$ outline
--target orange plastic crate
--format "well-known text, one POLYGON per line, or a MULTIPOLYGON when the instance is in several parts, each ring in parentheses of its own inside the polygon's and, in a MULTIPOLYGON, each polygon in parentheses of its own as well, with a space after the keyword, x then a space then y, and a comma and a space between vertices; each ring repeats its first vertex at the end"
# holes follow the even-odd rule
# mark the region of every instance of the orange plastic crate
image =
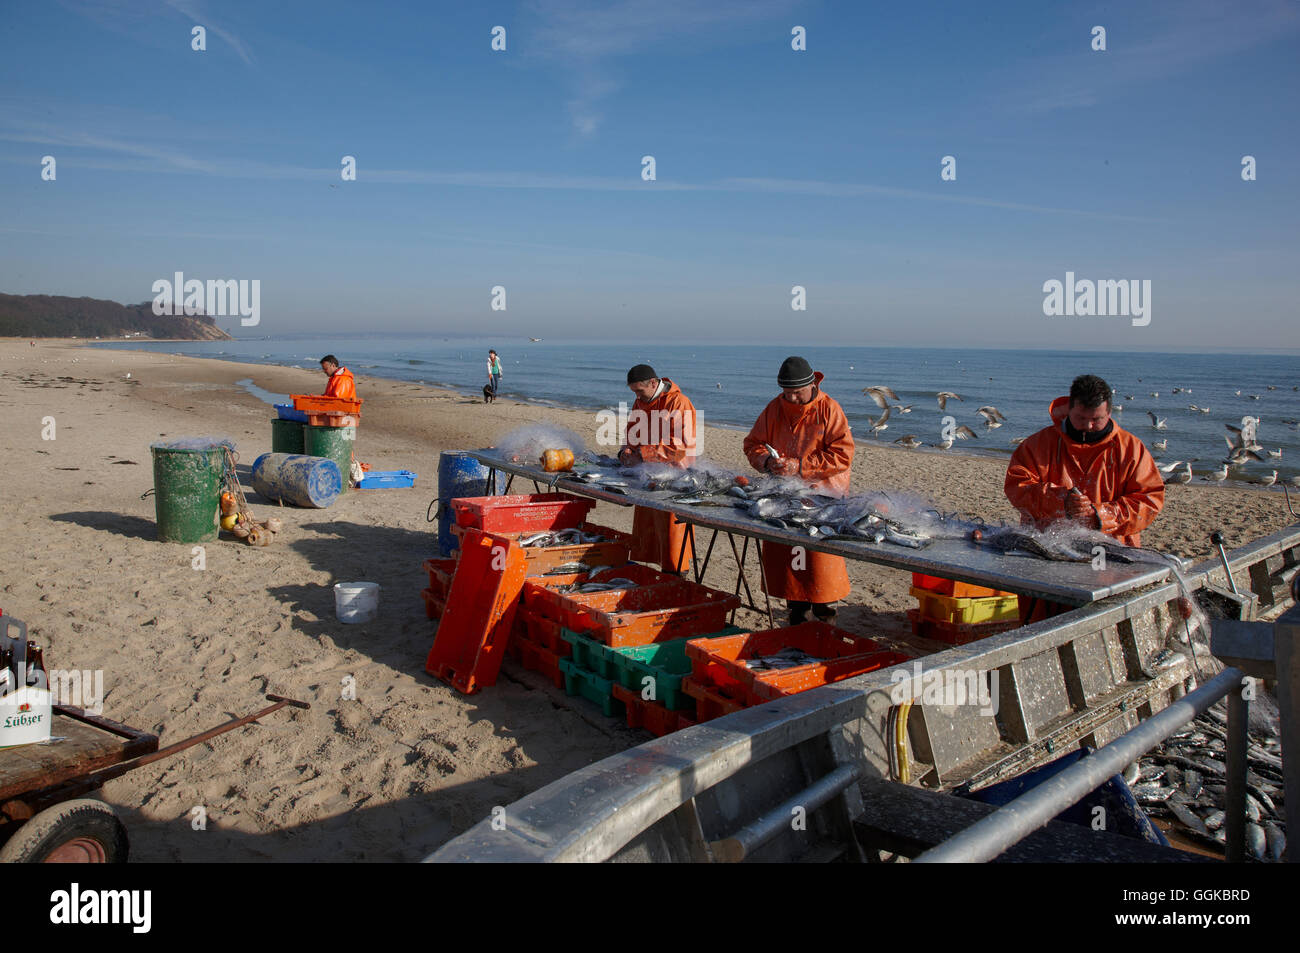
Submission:
POLYGON ((450 503, 457 525, 492 532, 530 533, 579 527, 595 504, 595 501, 563 493, 546 493, 542 494, 454 498, 450 503))
MULTIPOLYGON (((527 547, 523 549, 528 561, 528 576, 535 576, 548 573, 561 566, 571 563, 583 563, 589 566, 620 566, 630 561, 631 537, 617 531, 587 523, 585 528, 589 532, 598 533, 606 538, 607 542, 544 547, 527 547)), ((469 528, 452 524, 451 532, 463 540, 469 528)), ((517 540, 524 534, 504 531, 496 535, 517 540)))
POLYGON ((525 624, 527 640, 546 649, 557 657, 568 658, 572 653, 572 646, 561 637, 562 627, 559 623, 547 618, 527 613, 525 609, 521 611, 525 624))
POLYGON ((560 657, 542 646, 526 640, 516 640, 515 646, 519 655, 520 662, 526 669, 537 672, 545 676, 560 689, 565 689, 565 677, 559 665, 560 657))
POLYGON ((454 558, 436 559, 431 558, 424 561, 422 565, 429 575, 429 589, 440 598, 444 600, 449 592, 457 563, 454 558))
POLYGON ((307 413, 328 413, 333 412, 360 415, 363 399, 350 399, 327 397, 320 395, 290 395, 296 410, 307 413))
POLYGON ((732 699, 700 683, 688 675, 682 682, 683 691, 696 700, 696 720, 699 724, 749 707, 742 702, 732 699))
POLYGON ((913 587, 926 590, 941 595, 964 598, 1013 595, 1006 592, 982 586, 956 581, 948 578, 932 576, 916 572, 912 573, 913 587))
POLYGON ((632 728, 642 728, 656 736, 662 736, 697 723, 695 719, 680 711, 672 711, 657 702, 652 702, 642 699, 640 692, 616 683, 611 688, 613 696, 625 703, 627 724, 632 728))
POLYGON ((586 594, 545 591, 525 585, 525 604, 532 610, 556 620, 566 627, 614 647, 641 645, 715 632, 725 627, 727 614, 741 604, 736 596, 681 579, 627 590, 613 590, 586 594))
POLYGON ((910 657, 890 650, 873 640, 854 635, 825 623, 813 621, 790 627, 708 639, 692 640, 686 644, 686 653, 692 661, 692 679, 726 696, 752 704, 758 704, 896 664, 910 657), (825 660, 784 669, 768 670, 749 669, 746 659, 775 654, 785 648, 794 648, 825 660))
POLYGON ((463 551, 437 632, 426 662, 426 670, 450 684, 459 691, 469 694, 494 684, 513 628, 526 571, 526 562, 521 548, 511 540, 472 530, 466 535, 463 551), (504 559, 500 559, 500 550, 505 547, 504 559))
POLYGON ((445 610, 445 598, 439 595, 432 589, 427 588, 420 591, 426 608, 426 617, 431 620, 440 618, 445 610))
POLYGON ((942 622, 926 618, 916 609, 909 609, 908 613, 913 633, 918 636, 956 646, 962 645, 1019 627, 1019 618, 1002 621, 966 624, 942 622))
POLYGON ((311 426, 320 427, 354 427, 359 425, 360 414, 345 413, 334 411, 330 412, 304 412, 307 418, 306 423, 311 426))

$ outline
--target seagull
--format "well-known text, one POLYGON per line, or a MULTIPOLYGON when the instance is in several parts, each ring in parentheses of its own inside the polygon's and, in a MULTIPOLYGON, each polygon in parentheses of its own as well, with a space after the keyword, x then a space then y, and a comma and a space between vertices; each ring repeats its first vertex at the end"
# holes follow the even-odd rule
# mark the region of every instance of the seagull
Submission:
POLYGON ((897 395, 890 387, 881 385, 867 387, 862 390, 863 394, 869 396, 881 409, 888 410, 890 406, 886 400, 900 401, 901 400, 897 395))
POLYGON ((1214 471, 1213 473, 1206 475, 1205 479, 1213 482, 1220 483, 1227 479, 1229 468, 1227 464, 1223 464, 1220 470, 1214 471))
POLYGON ((1274 485, 1277 481, 1278 471, 1274 469, 1269 476, 1260 478, 1257 482, 1260 485, 1265 487, 1274 485))
POLYGON ((1267 385, 1267 390, 1271 391, 1276 389, 1278 388, 1274 385, 1267 385))
POLYGON ((1160 393, 1156 392, 1152 392, 1151 391, 1150 396, 1154 398, 1158 398, 1160 393))
POLYGON ((1180 460, 1177 460, 1167 465, 1157 467, 1163 473, 1168 474, 1174 471, 1178 467, 1184 463, 1180 460))
POLYGON ((1170 394, 1178 394, 1184 391, 1179 387, 1173 387, 1170 394))
POLYGON ((1191 482, 1193 478, 1192 468, 1190 463, 1185 463, 1186 471, 1172 474, 1165 480, 1166 484, 1172 483, 1183 484, 1187 484, 1191 482))
POLYGON ((1235 396, 1241 396, 1242 392, 1241 390, 1237 390, 1236 392, 1235 390, 1235 396))
POLYGON ((1282 453, 1282 449, 1279 447, 1276 451, 1268 450, 1267 453, 1268 457, 1275 459, 1281 459, 1283 454, 1282 453))
POLYGON ((1154 442, 1153 447, 1158 451, 1163 452, 1167 450, 1167 439, 1154 442))
POLYGON ((900 404, 895 406, 892 408, 901 414, 906 414, 911 412, 913 408, 913 405, 907 405, 905 406, 900 404))
POLYGON ((972 429, 965 425, 960 425, 952 431, 952 435, 944 439, 936 446, 942 449, 950 449, 955 439, 965 439, 969 438, 978 439, 978 435, 972 429))
POLYGON ((985 417, 987 421, 991 422, 995 421, 1002 422, 1007 419, 997 408, 990 405, 987 405, 978 409, 977 413, 985 417))
POLYGON ((1112 407, 1112 411, 1118 412, 1122 412, 1124 408, 1123 405, 1113 404, 1112 407))
POLYGON ((914 435, 910 434, 892 441, 896 444, 901 444, 909 449, 913 449, 922 445, 922 442, 914 435))
POLYGON ((1200 408, 1200 413, 1204 414, 1208 414, 1211 412, 1211 408, 1207 406, 1208 407, 1200 408))
POLYGON ((1157 418, 1155 413, 1148 411, 1148 415, 1151 420, 1153 428, 1157 430, 1163 430, 1167 429, 1166 424, 1167 418, 1157 418))
POLYGON ((542 341, 542 339, 534 337, 529 337, 530 342, 536 343, 542 341))
POLYGON ((1195 412, 1200 412, 1200 408, 1195 404, 1191 404, 1187 406, 1189 410, 1195 412))
POLYGON ((884 422, 886 418, 882 417, 881 419, 872 423, 869 429, 873 434, 877 434, 881 431, 888 429, 888 424, 884 422))
POLYGON ((1125 395, 1125 399, 1129 401, 1131 401, 1135 399, 1135 395, 1125 395))
POLYGON ((959 401, 964 401, 961 397, 955 393, 946 391, 937 393, 938 405, 940 410, 945 410, 947 400, 952 399, 959 401))
POLYGON ((1027 439, 1027 437, 1016 437, 1018 438, 1013 438, 1009 441, 1011 445, 1017 447, 1027 439))
POLYGON ((1249 399, 1254 400, 1260 400, 1262 395, 1252 394, 1248 395, 1249 399))
POLYGON ((722 389, 722 386, 720 382, 717 382, 716 385, 717 389, 722 389))

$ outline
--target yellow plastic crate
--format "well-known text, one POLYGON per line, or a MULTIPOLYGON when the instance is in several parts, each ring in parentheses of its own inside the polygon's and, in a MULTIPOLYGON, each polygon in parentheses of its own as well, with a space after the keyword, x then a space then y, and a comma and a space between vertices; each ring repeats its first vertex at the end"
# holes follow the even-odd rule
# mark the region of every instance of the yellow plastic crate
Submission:
POLYGON ((998 596, 961 598, 941 595, 922 588, 912 587, 909 592, 918 599, 920 614, 923 618, 946 623, 969 624, 1018 620, 1018 597, 1013 594, 998 596))

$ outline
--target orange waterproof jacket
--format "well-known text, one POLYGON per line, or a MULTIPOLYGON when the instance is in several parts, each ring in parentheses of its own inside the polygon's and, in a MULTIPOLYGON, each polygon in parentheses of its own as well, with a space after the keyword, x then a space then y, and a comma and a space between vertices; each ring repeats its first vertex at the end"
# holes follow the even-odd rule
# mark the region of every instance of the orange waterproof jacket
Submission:
POLYGON ((692 403, 670 379, 663 378, 667 388, 656 398, 648 402, 637 397, 628 416, 625 447, 639 448, 643 462, 662 462, 684 467, 690 465, 695 454, 696 442, 696 412, 692 403))
POLYGON ((812 401, 803 405, 792 404, 779 395, 767 405, 744 441, 743 449, 752 466, 762 472, 768 453, 763 444, 769 444, 783 456, 799 460, 799 477, 814 487, 843 493, 848 490, 851 464, 855 450, 846 415, 840 405, 819 389, 825 375, 817 371, 813 377, 819 390, 812 401))
POLYGON ((338 369, 328 380, 326 390, 323 396, 356 400, 355 382, 352 373, 344 366, 338 369))
POLYGON ((1095 444, 1076 443, 1065 435, 1062 424, 1068 413, 1069 397, 1056 397, 1049 409, 1053 424, 1028 438, 1015 450, 1008 468, 1004 488, 1007 497, 1022 513, 1022 523, 1042 526, 1067 517, 1063 500, 1071 487, 1079 488, 1095 506, 1100 520, 1100 530, 1127 545, 1140 546, 1140 532, 1154 521, 1164 504, 1164 482, 1152 456, 1140 439, 1116 425, 1106 438, 1095 444))

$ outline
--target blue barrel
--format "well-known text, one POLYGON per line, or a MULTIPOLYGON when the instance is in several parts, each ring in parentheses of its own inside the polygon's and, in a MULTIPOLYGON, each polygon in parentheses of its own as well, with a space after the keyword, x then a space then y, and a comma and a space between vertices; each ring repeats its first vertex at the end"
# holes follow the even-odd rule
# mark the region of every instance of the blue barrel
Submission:
POLYGON ((330 506, 340 494, 342 487, 342 475, 337 464, 328 458, 284 453, 267 453, 258 457, 253 464, 251 478, 253 488, 266 499, 282 501, 300 507, 322 508, 330 506))
MULTIPOLYGON (((438 513, 439 547, 444 557, 449 556, 458 546, 458 539, 451 532, 450 528, 454 520, 449 504, 450 499, 465 497, 479 497, 488 495, 488 468, 466 453, 457 451, 445 451, 440 454, 438 477, 438 513)), ((497 473, 498 493, 503 489, 505 475, 497 473)))

